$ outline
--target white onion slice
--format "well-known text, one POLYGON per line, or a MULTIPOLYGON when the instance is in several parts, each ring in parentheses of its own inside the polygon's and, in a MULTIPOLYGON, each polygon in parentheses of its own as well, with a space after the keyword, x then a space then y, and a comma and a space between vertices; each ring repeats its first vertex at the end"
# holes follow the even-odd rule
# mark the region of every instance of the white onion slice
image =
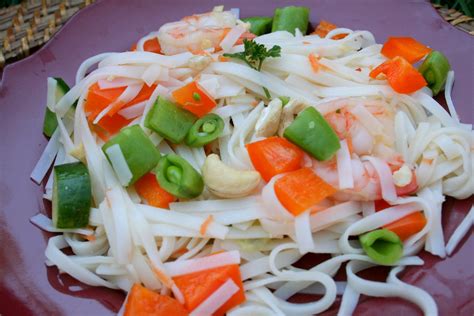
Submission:
POLYGON ((38 184, 40 184, 52 164, 60 146, 60 130, 57 128, 52 135, 49 141, 34 168, 30 176, 30 178, 38 184))
POLYGON ((352 168, 351 157, 347 142, 345 139, 340 142, 341 148, 337 152, 337 163, 339 190, 347 189, 352 189, 354 186, 354 182, 352 168))
POLYGON ((231 278, 230 278, 209 296, 198 306, 190 313, 190 316, 198 316, 211 315, 215 312, 229 300, 233 295, 239 291, 239 288, 231 278))
POLYGON ((171 262, 164 263, 164 266, 167 272, 171 277, 175 276, 188 274, 192 273, 211 269, 223 266, 235 264, 240 264, 240 256, 239 251, 232 251, 224 252, 209 256, 205 257, 171 262))
POLYGON ((133 177, 132 173, 122 152, 119 144, 115 144, 111 146, 106 150, 107 155, 118 178, 122 186, 127 186, 130 182, 133 177))
POLYGON ((124 87, 131 85, 135 85, 140 84, 139 80, 127 78, 119 77, 117 78, 112 79, 114 80, 103 79, 99 79, 97 83, 98 83, 99 88, 102 90, 110 89, 124 87))
POLYGON ((234 45, 243 33, 247 30, 241 26, 236 26, 232 28, 231 29, 222 40, 220 43, 220 47, 226 52, 230 50, 234 45))
POLYGON ((311 230, 310 219, 310 212, 311 211, 307 210, 295 217, 294 223, 295 225, 295 232, 296 240, 299 249, 302 254, 309 252, 315 247, 311 230))
POLYGON ((121 116, 127 119, 133 119, 143 114, 145 107, 148 101, 143 101, 126 108, 124 108, 117 113, 121 115, 121 116))
POLYGON ((55 227, 52 222, 52 220, 45 215, 40 213, 30 218, 31 222, 40 228, 45 231, 57 233, 60 232, 71 233, 75 233, 85 235, 91 235, 94 233, 93 230, 84 228, 68 229, 64 229, 55 227))

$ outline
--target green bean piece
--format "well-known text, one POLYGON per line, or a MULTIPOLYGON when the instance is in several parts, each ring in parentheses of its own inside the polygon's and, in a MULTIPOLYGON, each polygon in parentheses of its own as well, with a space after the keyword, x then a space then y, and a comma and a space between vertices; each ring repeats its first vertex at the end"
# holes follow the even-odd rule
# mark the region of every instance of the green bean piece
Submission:
POLYGON ((161 157, 155 170, 157 180, 162 188, 168 192, 180 198, 191 199, 199 196, 202 192, 204 188, 204 183, 202 177, 186 160, 179 156, 174 154, 169 154, 161 157))
POLYGON ((271 32, 273 19, 272 17, 261 17, 257 16, 255 17, 251 17, 242 19, 242 21, 251 23, 250 24, 250 32, 258 36, 269 33, 271 32))
POLYGON ((403 253, 403 244, 397 234, 389 230, 385 229, 380 229, 378 230, 372 231, 359 236, 359 240, 361 244, 363 249, 368 256, 377 263, 384 265, 391 265, 395 263, 402 257, 403 253))
POLYGON ((426 58, 422 64, 419 68, 419 71, 423 76, 427 82, 429 87, 432 91, 434 96, 438 94, 444 87, 447 77, 448 72, 451 68, 448 60, 441 52, 437 51, 432 51, 426 58))
POLYGON ((295 35, 295 29, 298 28, 304 36, 307 32, 309 20, 309 13, 310 9, 306 7, 287 6, 287 7, 275 9, 272 27, 272 32, 281 31, 287 31, 295 35))
POLYGON ((340 148, 340 141, 333 129, 320 113, 314 107, 308 107, 297 115, 296 119, 284 130, 284 137, 299 147, 318 160, 322 161, 330 159, 340 148))
POLYGON ((188 146, 193 147, 201 147, 215 140, 221 135, 224 128, 224 122, 221 117, 213 113, 210 113, 196 121, 189 131, 186 137, 185 141, 188 146))

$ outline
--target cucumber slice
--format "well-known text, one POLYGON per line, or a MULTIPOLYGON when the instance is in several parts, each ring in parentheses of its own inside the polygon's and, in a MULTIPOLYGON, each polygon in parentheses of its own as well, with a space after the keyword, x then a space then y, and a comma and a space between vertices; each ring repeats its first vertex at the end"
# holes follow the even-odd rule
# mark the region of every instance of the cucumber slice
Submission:
POLYGON ((89 174, 87 167, 82 162, 77 162, 54 166, 54 181, 52 201, 52 215, 53 225, 58 228, 80 228, 88 225, 91 205, 91 186, 89 174))
MULTIPOLYGON (((51 137, 58 125, 55 113, 53 112, 46 106, 44 119, 43 126, 43 132, 46 136, 51 137)), ((63 79, 57 77, 53 79, 55 79, 57 84, 56 87, 55 96, 54 100, 56 102, 64 96, 70 89, 69 87, 63 79)))

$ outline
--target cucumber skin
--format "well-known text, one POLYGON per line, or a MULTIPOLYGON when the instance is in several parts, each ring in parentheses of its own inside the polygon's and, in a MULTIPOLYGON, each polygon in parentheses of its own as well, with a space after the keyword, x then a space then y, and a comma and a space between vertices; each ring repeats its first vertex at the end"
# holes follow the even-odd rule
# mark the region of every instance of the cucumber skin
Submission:
POLYGON ((86 166, 80 162, 59 165, 54 167, 53 206, 53 225, 58 228, 81 228, 88 226, 91 204, 91 186, 89 174, 86 166))

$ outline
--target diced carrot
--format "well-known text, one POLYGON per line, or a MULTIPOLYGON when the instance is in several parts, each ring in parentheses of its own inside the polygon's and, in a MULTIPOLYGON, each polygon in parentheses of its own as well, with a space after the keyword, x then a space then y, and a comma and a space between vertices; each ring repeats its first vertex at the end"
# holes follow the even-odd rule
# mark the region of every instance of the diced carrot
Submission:
POLYGON ((238 265, 227 265, 225 266, 216 268, 179 276, 173 278, 177 286, 184 296, 186 308, 191 311, 198 306, 224 283, 230 278, 239 286, 240 290, 231 297, 214 315, 223 315, 230 309, 244 302, 245 298, 239 267, 238 265))
MULTIPOLYGON (((337 28, 337 26, 336 25, 324 20, 321 20, 321 21, 312 34, 314 34, 318 35, 322 38, 323 38, 331 31, 337 28)), ((333 35, 332 39, 336 40, 344 38, 349 34, 339 34, 334 36, 333 35)))
MULTIPOLYGON (((89 122, 92 122, 100 112, 117 99, 123 92, 127 88, 123 87, 108 89, 100 89, 99 85, 95 82, 89 89, 87 97, 84 106, 84 110, 88 118, 89 122)), ((126 119, 117 113, 118 108, 110 112, 100 120, 97 124, 100 130, 96 133, 102 138, 108 138, 119 131, 123 127, 129 124, 131 120, 126 119)), ((126 108, 138 103, 149 99, 153 91, 156 87, 156 85, 149 86, 144 85, 139 94, 131 101, 120 108, 125 108, 126 108)))
POLYGON ((299 148, 284 138, 273 136, 275 137, 270 137, 263 140, 251 143, 246 145, 249 155, 253 165, 265 181, 269 181, 274 175, 296 170, 300 168, 305 153, 299 148))
POLYGON ((133 286, 129 294, 125 308, 124 316, 146 316, 150 315, 157 316, 167 316, 171 315, 176 316, 180 316, 189 315, 189 313, 177 300, 165 295, 161 295, 142 286, 136 283, 133 286))
POLYGON ((159 42, 157 38, 146 40, 143 46, 144 50, 146 51, 155 53, 160 54, 161 52, 161 47, 159 42))
POLYGON ((172 94, 176 102, 180 105, 185 109, 193 113, 199 117, 203 116, 210 112, 216 105, 215 100, 210 96, 207 93, 196 81, 194 81, 186 85, 173 91, 172 94))
POLYGON ((222 62, 226 62, 230 60, 230 58, 228 57, 222 56, 224 55, 219 55, 218 57, 218 61, 222 62))
POLYGON ((389 37, 389 38, 382 48, 381 53, 385 56, 389 58, 393 58, 398 56, 402 57, 412 64, 420 60, 430 52, 431 52, 431 49, 410 37, 389 37))
POLYGON ((403 241, 422 230, 426 224, 426 218, 422 212, 415 212, 387 225, 383 227, 397 234, 400 238, 403 241))
POLYGON ((274 189, 277 197, 284 207, 291 213, 296 216, 309 209, 326 198, 334 194, 337 190, 314 173, 314 171, 308 168, 303 168, 296 171, 291 172, 285 175, 276 181, 274 185, 274 189))
POLYGON ((164 208, 168 209, 170 203, 176 201, 176 197, 171 194, 160 187, 155 175, 149 172, 139 179, 135 184, 135 188, 138 194, 150 205, 155 207, 164 208))
POLYGON ((389 84, 396 92, 401 93, 411 93, 416 91, 427 85, 427 84, 423 76, 407 61, 403 57, 396 57, 383 63, 374 69, 369 74, 371 78, 375 78, 382 73, 386 75, 389 84))

